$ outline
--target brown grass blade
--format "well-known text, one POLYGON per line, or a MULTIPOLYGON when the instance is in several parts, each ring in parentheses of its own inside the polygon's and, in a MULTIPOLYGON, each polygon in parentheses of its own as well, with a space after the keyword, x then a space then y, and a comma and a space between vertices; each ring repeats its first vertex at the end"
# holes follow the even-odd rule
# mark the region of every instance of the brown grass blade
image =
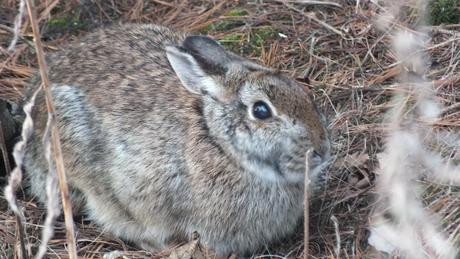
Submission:
MULTIPOLYGON (((69 252, 68 250, 70 259, 77 259, 77 255, 73 217, 72 209, 70 199, 69 191, 66 179, 65 171, 60 142, 58 130, 56 123, 50 123, 52 148, 55 161, 56 169, 58 175, 65 220, 66 228, 66 234, 69 252)), ((52 119, 55 114, 55 110, 51 94, 49 88, 49 79, 46 70, 46 63, 41 42, 41 38, 36 17, 34 2, 31 0, 26 0, 27 7, 35 41, 34 40, 35 46, 43 88, 45 92, 48 114, 52 119)))

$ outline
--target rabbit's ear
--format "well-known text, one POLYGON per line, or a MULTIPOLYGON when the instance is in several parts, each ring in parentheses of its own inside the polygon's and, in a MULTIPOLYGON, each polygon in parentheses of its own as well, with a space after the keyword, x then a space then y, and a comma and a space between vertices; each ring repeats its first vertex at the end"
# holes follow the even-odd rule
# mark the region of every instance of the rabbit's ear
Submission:
POLYGON ((213 79, 212 75, 219 76, 224 76, 226 71, 226 66, 230 63, 230 58, 226 51, 215 41, 208 37, 202 36, 189 36, 184 41, 182 46, 167 46, 166 51, 167 57, 172 67, 184 86, 190 91, 194 93, 209 93, 215 96, 219 94, 223 90, 221 85, 213 79))
POLYGON ((233 56, 230 56, 226 50, 216 41, 206 36, 189 36, 184 40, 183 44, 183 48, 191 54, 206 73, 216 75, 223 75, 227 71, 227 67, 232 60, 237 59, 233 56))

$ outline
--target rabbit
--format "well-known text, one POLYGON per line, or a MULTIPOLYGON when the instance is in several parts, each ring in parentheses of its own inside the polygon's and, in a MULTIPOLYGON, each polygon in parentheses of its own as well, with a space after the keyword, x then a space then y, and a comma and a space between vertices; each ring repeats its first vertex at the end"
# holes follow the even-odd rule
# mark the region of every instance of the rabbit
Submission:
MULTIPOLYGON (((319 110, 310 94, 292 79, 280 72, 244 58, 224 49, 218 42, 207 36, 191 35, 158 25, 146 24, 124 24, 100 29, 48 56, 48 70, 65 167, 74 211, 83 214, 114 235, 147 250, 157 251, 179 242, 187 242, 195 231, 200 235, 200 242, 221 255, 235 254, 249 255, 292 234, 302 218, 306 154, 309 149, 309 178, 315 179, 330 156, 330 142, 324 115, 319 110)), ((45 185, 48 166, 43 153, 42 138, 46 124, 47 116, 44 94, 39 93, 32 114, 35 124, 35 132, 27 146, 25 165, 29 190, 42 203, 46 201, 45 185)), ((30 93, 41 84, 37 77, 30 83, 30 93)))

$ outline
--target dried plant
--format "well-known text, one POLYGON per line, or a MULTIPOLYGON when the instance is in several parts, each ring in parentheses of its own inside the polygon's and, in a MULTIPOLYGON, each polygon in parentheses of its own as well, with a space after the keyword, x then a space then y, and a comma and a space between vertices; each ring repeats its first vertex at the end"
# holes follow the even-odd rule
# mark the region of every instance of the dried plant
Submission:
POLYGON ((16 17, 14 24, 14 29, 13 31, 14 35, 12 40, 7 50, 11 52, 14 51, 16 44, 20 36, 20 31, 22 27, 22 21, 24 17, 25 9, 25 2, 26 1, 22 0, 20 1, 19 2, 19 11, 16 17))
MULTIPOLYGON (((399 61, 400 73, 399 91, 394 94, 392 107, 387 114, 389 127, 389 132, 385 138, 385 150, 378 155, 379 163, 377 187, 379 204, 371 229, 370 244, 380 250, 407 258, 455 258, 458 251, 448 234, 442 230, 442 226, 439 219, 441 215, 433 215, 423 201, 423 195, 425 191, 419 181, 424 180, 439 182, 439 180, 453 184, 459 185, 460 167, 452 165, 453 160, 449 157, 444 158, 439 154, 440 150, 431 149, 429 140, 446 133, 443 129, 434 129, 433 126, 440 118, 442 107, 440 103, 436 101, 436 92, 432 85, 426 78, 426 74, 429 70, 426 52, 429 36, 423 33, 406 30, 402 30, 394 34, 393 49, 399 61)), ((397 17, 399 8, 392 8, 393 12, 385 17, 397 17)), ((419 10, 423 10, 423 2, 415 1, 418 6, 419 10)), ((396 4, 392 7, 401 7, 396 4)), ((456 146, 457 152, 460 146, 456 146)))
MULTIPOLYGON (((43 142, 45 149, 45 155, 49 165, 49 169, 46 189, 48 198, 47 207, 48 209, 42 236, 42 243, 36 256, 37 259, 41 258, 46 254, 47 245, 53 234, 54 222, 60 211, 59 204, 59 189, 62 193, 64 213, 66 220, 68 245, 70 258, 77 258, 72 209, 69 198, 69 192, 66 181, 60 144, 56 123, 54 119, 54 107, 49 89, 49 82, 46 70, 46 64, 41 43, 41 38, 35 13, 35 9, 34 2, 30 0, 20 0, 19 12, 15 22, 14 36, 11 44, 8 50, 13 50, 19 37, 25 5, 27 7, 35 41, 34 40, 42 81, 42 85, 45 92, 47 109, 48 109, 48 119, 43 142), (56 175, 59 175, 59 188, 58 188, 56 175), (57 173, 54 169, 57 165, 57 173), (53 154, 54 161, 51 159, 53 154)), ((15 194, 21 183, 22 175, 21 167, 22 168, 27 140, 31 136, 33 129, 33 121, 31 115, 31 111, 34 105, 36 95, 40 91, 40 87, 29 102, 24 108, 26 116, 22 132, 22 141, 16 144, 14 154, 16 166, 9 178, 9 183, 5 190, 5 195, 11 208, 20 220, 18 224, 24 225, 26 221, 22 212, 18 207, 15 194)))
MULTIPOLYGON (((19 231, 22 232, 25 228, 26 219, 20 207, 17 202, 16 193, 21 184, 23 175, 22 169, 24 161, 25 154, 25 150, 27 143, 31 136, 33 132, 33 121, 31 116, 31 112, 34 105, 36 97, 39 91, 38 89, 32 96, 28 103, 24 105, 25 120, 24 120, 22 128, 21 139, 15 146, 13 152, 14 161, 16 165, 9 176, 8 184, 5 188, 5 197, 11 209, 15 214, 19 220, 17 222, 19 225, 19 231)), ((21 257, 29 257, 25 254, 22 254, 21 257)), ((20 240, 23 244, 24 239, 20 240)))
POLYGON ((41 244, 37 253, 36 258, 39 259, 44 257, 46 252, 48 243, 52 237, 54 233, 54 224, 56 219, 59 215, 61 210, 59 202, 59 189, 57 175, 53 161, 51 149, 51 142, 50 138, 51 136, 50 132, 52 124, 52 118, 49 114, 43 139, 43 143, 45 152, 45 156, 49 166, 49 172, 47 176, 46 190, 47 196, 47 201, 46 205, 47 211, 42 232, 41 244))
MULTIPOLYGON (((68 248, 68 254, 71 259, 77 259, 77 255, 75 235, 72 209, 71 205, 69 191, 67 183, 58 130, 58 128, 54 119, 55 111, 52 97, 49 88, 49 81, 47 73, 47 68, 42 45, 41 42, 41 37, 36 17, 36 13, 34 2, 31 0, 25 0, 26 2, 34 38, 35 48, 37 56, 42 83, 42 87, 45 93, 45 97, 48 114, 47 128, 46 130, 47 134, 50 134, 51 141, 47 142, 49 136, 45 136, 45 143, 47 151, 52 150, 54 161, 54 166, 50 159, 50 155, 48 158, 49 167, 54 167, 55 165, 56 170, 49 170, 48 174, 56 172, 59 179, 59 190, 61 194, 66 226, 66 233, 68 248)), ((53 206, 47 211, 53 213, 48 216, 46 227, 43 231, 43 236, 47 237, 53 232, 52 228, 54 227, 52 223, 55 217, 56 201, 53 194, 58 192, 53 180, 57 176, 49 176, 47 183, 47 191, 48 199, 52 199, 47 204, 53 206)), ((44 254, 39 253, 37 258, 41 258, 44 254)))

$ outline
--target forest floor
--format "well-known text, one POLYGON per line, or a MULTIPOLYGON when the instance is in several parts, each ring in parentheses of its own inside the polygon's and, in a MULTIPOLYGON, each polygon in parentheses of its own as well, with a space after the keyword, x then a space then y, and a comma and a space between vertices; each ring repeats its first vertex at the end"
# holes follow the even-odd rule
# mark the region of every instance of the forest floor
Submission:
MULTIPOLYGON (((384 137, 388 132, 388 126, 385 122, 385 113, 391 106, 391 97, 400 90, 396 87, 400 70, 396 56, 391 47, 394 29, 413 31, 420 23, 419 10, 408 6, 401 7, 397 21, 382 29, 378 18, 383 8, 372 1, 340 1, 311 4, 300 4, 293 1, 159 1, 126 0, 114 1, 74 1, 42 0, 37 2, 38 17, 45 52, 53 52, 99 27, 119 23, 158 23, 193 33, 209 35, 218 40, 228 49, 288 74, 313 93, 317 102, 329 119, 334 151, 334 161, 328 168, 326 186, 312 197, 310 213, 310 258, 375 258, 379 255, 367 242, 374 211, 378 206, 375 181, 379 171, 378 154, 384 150, 384 137)), ((421 27, 431 38, 425 50, 431 61, 426 77, 436 91, 436 100, 445 107, 432 128, 458 133, 460 126, 460 23, 447 25, 426 25, 421 27)), ((26 83, 38 68, 29 23, 26 18, 18 44, 13 53, 6 50, 11 40, 18 3, 12 0, 4 0, 0 9, 0 97, 14 105, 21 100, 26 83)), ((119 258, 154 258, 168 255, 168 251, 157 255, 142 251, 101 231, 96 225, 81 218, 76 220, 78 254, 85 258, 98 258, 110 252, 120 251, 119 258)), ((13 214, 0 193, 0 258, 12 258, 18 248, 17 225, 13 214)), ((19 201, 27 218, 26 231, 31 250, 35 251, 40 243, 40 234, 46 209, 39 206, 36 200, 22 193, 19 201)), ((423 188, 430 191, 422 201, 432 213, 443 211, 444 205, 460 207, 460 188, 447 188, 423 181, 423 188)), ((294 258, 303 256, 303 231, 300 225, 298 233, 282 244, 260 251, 260 256, 280 256, 294 258)), ((59 218, 47 253, 48 258, 67 258, 64 218, 59 218)), ((446 232, 454 235, 458 243, 460 214, 457 210, 444 224, 446 232)), ((6 183, 7 175, 0 170, 0 187, 6 183)))

